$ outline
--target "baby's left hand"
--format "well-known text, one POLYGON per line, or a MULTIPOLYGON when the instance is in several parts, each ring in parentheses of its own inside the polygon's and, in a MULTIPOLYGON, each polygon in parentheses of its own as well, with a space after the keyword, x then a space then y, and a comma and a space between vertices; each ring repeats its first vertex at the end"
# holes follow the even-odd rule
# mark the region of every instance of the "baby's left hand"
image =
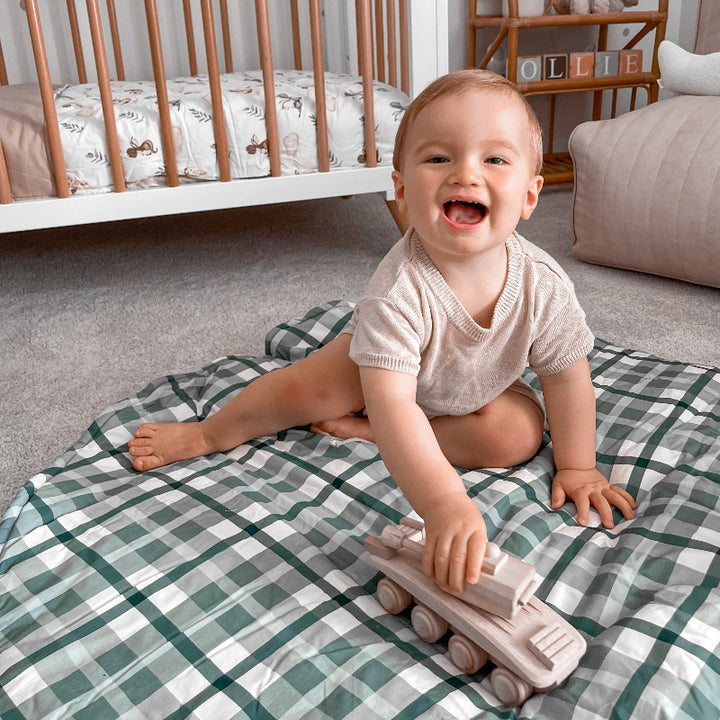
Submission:
POLYGON ((635 501, 629 493, 618 486, 611 484, 597 469, 585 470, 574 470, 568 469, 558 471, 554 478, 552 488, 552 509, 558 509, 565 503, 567 498, 572 499, 577 508, 577 522, 583 526, 588 524, 590 506, 594 507, 597 511, 605 528, 614 528, 613 511, 613 506, 618 508, 626 519, 634 518, 635 501))

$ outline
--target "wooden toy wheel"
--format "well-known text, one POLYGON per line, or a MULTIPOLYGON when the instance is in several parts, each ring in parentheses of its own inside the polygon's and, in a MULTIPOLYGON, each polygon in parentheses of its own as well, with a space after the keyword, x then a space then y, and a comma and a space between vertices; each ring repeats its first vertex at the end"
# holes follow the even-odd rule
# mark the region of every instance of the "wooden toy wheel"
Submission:
POLYGON ((488 659, 487 653, 474 643, 467 638, 461 635, 455 634, 450 638, 448 646, 451 659, 454 665, 464 674, 475 674, 480 668, 484 666, 488 659))
POLYGON ((497 698, 504 704, 509 707, 513 707, 521 705, 532 694, 532 689, 530 685, 510 671, 505 668, 496 668, 491 675, 491 683, 493 691, 497 698))
POLYGON ((428 608, 422 605, 417 605, 412 609, 411 618, 413 629, 420 639, 431 644, 435 642, 445 635, 449 628, 447 621, 428 608))
POLYGON ((412 596, 404 589, 396 583, 386 577, 379 581, 377 588, 377 593, 378 599, 382 607, 390 614, 399 614, 409 606, 412 601, 412 596))

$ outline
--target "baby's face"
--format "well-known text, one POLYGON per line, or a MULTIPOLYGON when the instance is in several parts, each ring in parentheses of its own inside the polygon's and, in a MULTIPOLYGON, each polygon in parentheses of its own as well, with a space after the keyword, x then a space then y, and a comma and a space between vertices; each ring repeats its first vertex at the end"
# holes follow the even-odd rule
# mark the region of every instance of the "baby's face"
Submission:
POLYGON ((520 218, 528 219, 535 207, 543 179, 535 173, 530 140, 529 121, 521 102, 516 98, 495 90, 469 89, 439 98, 421 110, 408 130, 401 159, 401 169, 394 173, 397 201, 421 237, 431 257, 439 253, 455 258, 499 247, 514 230, 520 218))

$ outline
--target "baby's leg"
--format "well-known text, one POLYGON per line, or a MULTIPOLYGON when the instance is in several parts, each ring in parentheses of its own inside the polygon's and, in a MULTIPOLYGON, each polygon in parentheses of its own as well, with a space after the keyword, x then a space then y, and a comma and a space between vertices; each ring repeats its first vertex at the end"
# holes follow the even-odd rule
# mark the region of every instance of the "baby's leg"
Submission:
MULTIPOLYGON (((475 412, 464 416, 441 416, 433 418, 430 422, 442 451, 453 465, 468 469, 484 467, 510 467, 526 461, 536 453, 542 440, 544 421, 544 416, 538 405, 530 398, 518 392, 507 390, 486 406, 475 412)), ((365 417, 346 416, 315 424, 315 429, 337 437, 348 438, 359 438, 374 442, 374 437, 369 420, 365 417)))
POLYGON ((463 416, 441 416, 430 421, 441 448, 452 465, 468 469, 495 467, 511 467, 525 462, 536 454, 542 441, 544 425, 544 415, 539 406, 529 397, 513 390, 507 390, 494 400, 476 412, 463 416))
POLYGON ((135 438, 129 442, 129 451, 134 458, 133 465, 137 470, 145 471, 173 462, 216 452, 227 451, 251 439, 292 427, 343 416, 362 408, 364 404, 358 368, 348 355, 351 336, 344 333, 302 361, 259 377, 240 392, 220 410, 199 423, 144 424, 136 431, 135 438))

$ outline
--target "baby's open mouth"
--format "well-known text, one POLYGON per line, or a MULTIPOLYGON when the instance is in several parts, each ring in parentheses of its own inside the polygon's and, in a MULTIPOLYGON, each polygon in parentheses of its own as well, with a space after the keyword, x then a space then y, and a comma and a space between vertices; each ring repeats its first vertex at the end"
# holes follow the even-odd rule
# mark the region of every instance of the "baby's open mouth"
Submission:
POLYGON ((477 224, 483 221, 487 215, 489 209, 485 205, 479 202, 459 200, 451 200, 443 204, 444 212, 446 216, 452 223, 460 225, 466 225, 477 224))

